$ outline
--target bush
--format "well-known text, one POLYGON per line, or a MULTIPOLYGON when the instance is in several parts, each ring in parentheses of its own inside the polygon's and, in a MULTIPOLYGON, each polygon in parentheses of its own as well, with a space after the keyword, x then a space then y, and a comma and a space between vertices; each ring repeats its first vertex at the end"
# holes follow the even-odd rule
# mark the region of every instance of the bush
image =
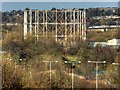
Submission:
POLYGON ((4 59, 2 70, 3 77, 1 78, 3 78, 2 82, 3 82, 2 86, 3 84, 2 88, 5 89, 3 88, 12 89, 14 90, 16 88, 23 88, 25 86, 25 82, 27 81, 23 80, 23 78, 25 74, 24 70, 23 72, 21 68, 17 69, 15 69, 15 63, 11 61, 7 61, 9 60, 5 61, 4 59))
POLYGON ((26 37, 28 38, 24 40, 21 38, 19 37, 21 37, 19 32, 14 32, 14 35, 13 32, 12 32, 8 34, 9 38, 8 40, 7 37, 4 41, 3 46, 3 50, 8 51, 10 54, 11 52, 12 57, 13 55, 17 55, 19 58, 17 59, 30 59, 35 57, 36 56, 40 55, 44 53, 56 54, 60 54, 62 51, 62 49, 60 45, 54 41, 50 39, 44 41, 44 39, 40 39, 40 40, 36 42, 34 38, 30 36, 26 37))
POLYGON ((120 68, 117 68, 120 66, 109 65, 107 68, 106 73, 107 85, 112 88, 120 88, 120 76, 119 78, 120 74, 120 68))

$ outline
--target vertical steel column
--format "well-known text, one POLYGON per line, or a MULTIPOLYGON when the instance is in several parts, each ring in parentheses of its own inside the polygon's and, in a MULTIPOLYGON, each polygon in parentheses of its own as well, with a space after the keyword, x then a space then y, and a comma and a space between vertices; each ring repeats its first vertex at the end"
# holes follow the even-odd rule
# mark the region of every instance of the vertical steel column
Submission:
POLYGON ((67 21, 66 10, 65 11, 65 42, 67 39, 67 21))
POLYGON ((57 28, 57 24, 58 26, 57 21, 57 9, 56 12, 56 34, 55 32, 56 36, 56 43, 58 38, 57 35, 57 30, 58 32, 57 28))
POLYGON ((79 15, 80 15, 78 10, 77 13, 77 33, 79 36, 79 15))
MULTIPOLYGON (((72 31, 73 33, 72 26, 73 24, 70 24, 70 36, 72 36, 72 31)), ((70 23, 72 23, 72 11, 70 9, 70 23)))
POLYGON ((45 27, 44 29, 45 23, 45 16, 44 11, 42 11, 43 13, 43 25, 42 23, 43 29, 43 37, 45 33, 45 27))
POLYGON ((37 36, 37 31, 36 33, 37 28, 36 24, 37 26, 37 13, 36 12, 38 11, 35 11, 35 29, 34 27, 35 31, 34 29, 35 39, 37 36))
POLYGON ((82 34, 81 30, 82 30, 81 24, 82 26, 81 14, 81 9, 79 13, 80 13, 80 40, 82 35, 81 32, 82 34))
POLYGON ((84 9, 84 33, 83 31, 84 35, 84 40, 86 40, 86 11, 84 9))
POLYGON ((26 39, 27 32, 28 28, 27 29, 28 24, 27 19, 27 14, 28 14, 26 10, 24 12, 24 39, 26 39))
POLYGON ((75 35, 75 10, 73 10, 73 21, 74 29, 73 27, 74 31, 74 37, 75 35))
POLYGON ((37 19, 36 17, 37 21, 37 28, 36 32, 37 36, 37 42, 39 38, 39 11, 37 9, 37 19))
POLYGON ((47 35, 47 29, 48 31, 47 27, 47 23, 48 25, 47 21, 48 17, 47 19, 47 9, 46 12, 46 32, 45 30, 46 33, 45 34, 47 35))
POLYGON ((75 22, 76 24, 75 15, 75 10, 73 10, 73 45, 75 45, 75 37, 76 31, 75 24, 76 26, 75 22))
POLYGON ((30 34, 32 34, 32 10, 29 10, 30 20, 30 34))
POLYGON ((84 31, 84 11, 82 11, 82 39, 83 41, 84 31))

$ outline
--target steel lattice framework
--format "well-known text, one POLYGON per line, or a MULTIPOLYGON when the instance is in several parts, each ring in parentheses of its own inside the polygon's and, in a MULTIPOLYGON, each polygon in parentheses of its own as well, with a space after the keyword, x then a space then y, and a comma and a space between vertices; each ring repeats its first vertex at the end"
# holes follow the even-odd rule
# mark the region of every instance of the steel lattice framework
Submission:
POLYGON ((68 38, 69 37, 73 37, 71 38, 79 37, 80 40, 86 40, 86 14, 85 9, 74 9, 76 10, 70 9, 71 10, 66 9, 68 10, 41 10, 43 11, 37 10, 25 10, 24 13, 24 36, 25 38, 27 34, 31 34, 36 37, 42 37, 40 36, 45 37, 43 36, 55 37, 56 39, 57 42, 59 40, 57 39, 64 38, 66 41, 68 38))

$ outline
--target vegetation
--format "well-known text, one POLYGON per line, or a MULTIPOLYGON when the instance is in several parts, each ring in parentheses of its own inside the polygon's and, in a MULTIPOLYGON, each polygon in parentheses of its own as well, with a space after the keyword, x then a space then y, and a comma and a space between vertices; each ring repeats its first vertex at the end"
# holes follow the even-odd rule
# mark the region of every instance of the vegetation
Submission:
MULTIPOLYGON (((91 26, 100 25, 115 25, 120 23, 118 22, 114 22, 119 20, 117 19, 101 19, 99 20, 100 19, 95 19, 92 17, 97 17, 101 16, 105 17, 106 16, 112 16, 110 15, 115 16, 120 16, 120 13, 118 12, 119 10, 119 8, 115 7, 117 8, 90 8, 86 10, 87 14, 87 27, 91 26)), ((2 22, 5 23, 18 23, 22 24, 23 22, 23 12, 24 11, 20 10, 15 11, 17 10, 13 10, 11 11, 7 12, 9 11, 3 12, 2 13, 2 22)), ((54 7, 50 10, 56 10, 56 7, 55 9, 54 7)), ((29 8, 26 8, 26 10, 29 10, 29 8)), ((59 9, 57 9, 57 10, 61 10, 59 9)), ((64 11, 64 8, 63 9, 64 11)))
MULTIPOLYGON (((119 80, 119 72, 116 68, 116 66, 112 66, 111 63, 114 62, 119 62, 120 50, 117 50, 113 48, 107 47, 102 47, 99 45, 96 47, 90 47, 87 42, 82 42, 80 41, 76 42, 76 45, 66 49, 58 43, 56 43, 54 39, 49 37, 43 38, 39 38, 39 41, 36 42, 34 37, 30 36, 27 37, 27 39, 23 39, 23 27, 22 25, 14 26, 9 26, 3 25, 3 28, 2 49, 8 53, 6 53, 2 55, 3 63, 2 67, 3 81, 3 88, 12 88, 10 89, 22 88, 71 88, 72 76, 72 71, 73 69, 74 83, 74 87, 77 88, 95 88, 95 71, 96 67, 95 64, 92 64, 88 63, 88 60, 95 61, 107 61, 107 63, 105 64, 99 64, 99 71, 104 71, 105 73, 99 75, 100 80, 98 80, 100 89, 101 88, 117 88, 120 83, 119 80), (82 63, 78 64, 77 63, 72 66, 72 64, 68 63, 69 64, 64 63, 65 60, 69 60, 69 62, 74 61, 82 61, 80 62, 82 63), (51 64, 51 72, 50 69, 50 63, 48 62, 53 62, 51 64), (50 73, 51 75, 51 81, 50 78, 50 73), (57 61, 59 62, 54 62, 57 61), (107 83, 106 81, 107 78, 107 83)), ((110 31, 106 32, 87 32, 87 38, 89 38, 88 42, 89 41, 106 41, 113 38, 113 37, 118 38, 119 38, 119 31, 111 32, 113 31, 110 31)), ((107 11, 103 9, 90 9, 88 10, 87 11, 88 21, 88 25, 92 26, 93 25, 89 22, 93 22, 94 25, 98 25, 102 23, 104 25, 105 21, 101 20, 100 21, 96 20, 91 20, 89 19, 95 16, 103 16, 110 15, 111 12, 115 16, 117 12, 118 11, 112 12, 114 10, 109 10, 107 11)), ((6 23, 23 23, 23 11, 14 11, 16 10, 9 12, 3 12, 3 22, 6 23)), ((111 19, 109 24, 113 23, 111 19)), ((52 8, 52 10, 56 10, 56 8, 52 8)))
POLYGON ((65 60, 72 61, 78 61, 78 57, 77 56, 69 55, 68 57, 68 54, 65 58, 67 59, 65 60))
POLYGON ((11 11, 7 12, 9 11, 3 12, 2 13, 2 22, 5 23, 23 23, 23 17, 22 19, 23 15, 23 11, 21 10, 15 11, 17 10, 13 10, 11 11))
POLYGON ((87 40, 89 41, 102 42, 106 42, 111 39, 116 38, 120 38, 119 33, 120 35, 120 30, 119 29, 117 30, 113 30, 115 29, 107 31, 106 32, 96 31, 88 31, 87 34, 87 40))
POLYGON ((119 65, 109 65, 106 71, 107 71, 106 75, 107 83, 110 89, 112 87, 115 88, 120 88, 120 80, 119 75, 120 77, 120 72, 119 65))

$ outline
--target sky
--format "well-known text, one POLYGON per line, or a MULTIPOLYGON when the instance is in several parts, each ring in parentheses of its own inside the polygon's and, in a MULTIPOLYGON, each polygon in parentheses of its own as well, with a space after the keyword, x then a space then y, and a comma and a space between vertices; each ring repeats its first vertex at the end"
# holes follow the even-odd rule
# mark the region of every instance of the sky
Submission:
POLYGON ((45 10, 49 10, 53 8, 53 7, 57 9, 61 9, 64 8, 68 9, 77 8, 89 8, 104 7, 118 7, 118 2, 2 2, 2 11, 6 11, 19 10, 24 10, 26 8, 34 9, 45 10))
POLYGON ((3 2, 119 2, 120 0, 0 0, 3 2))

